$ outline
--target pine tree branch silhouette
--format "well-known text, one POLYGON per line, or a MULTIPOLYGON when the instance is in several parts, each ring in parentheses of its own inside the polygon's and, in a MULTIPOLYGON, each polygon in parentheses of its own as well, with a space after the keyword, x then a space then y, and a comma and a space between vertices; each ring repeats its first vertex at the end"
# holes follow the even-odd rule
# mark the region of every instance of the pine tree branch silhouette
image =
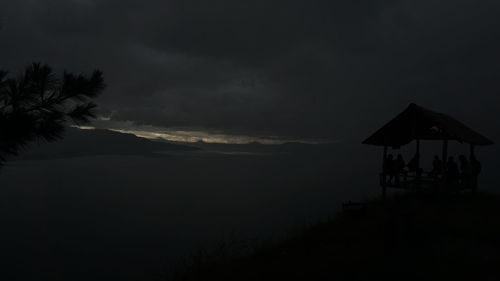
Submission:
POLYGON ((96 104, 92 100, 103 92, 105 88, 102 72, 97 70, 89 75, 64 72, 59 78, 48 64, 32 63, 18 78, 10 78, 7 71, 0 71, 0 167, 4 165, 9 155, 18 155, 29 143, 37 141, 51 142, 62 138, 65 128, 69 122, 79 125, 89 123, 91 118, 95 117, 96 104))

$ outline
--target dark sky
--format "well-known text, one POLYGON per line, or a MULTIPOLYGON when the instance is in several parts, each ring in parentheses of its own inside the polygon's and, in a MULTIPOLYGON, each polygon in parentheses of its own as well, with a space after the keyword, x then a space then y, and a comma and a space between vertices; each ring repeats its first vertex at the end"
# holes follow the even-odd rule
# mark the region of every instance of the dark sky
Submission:
POLYGON ((177 130, 236 135, 359 141, 412 102, 451 114, 495 140, 500 121, 500 1, 492 0, 349 1, 191 0, 158 1, 146 0, 18 0, 1 2, 0 17, 3 27, 0 33, 0 66, 15 73, 32 61, 48 62, 59 70, 90 71, 96 68, 104 71, 108 89, 98 101, 103 116, 112 119, 97 121, 99 127, 140 127, 155 130, 177 130))

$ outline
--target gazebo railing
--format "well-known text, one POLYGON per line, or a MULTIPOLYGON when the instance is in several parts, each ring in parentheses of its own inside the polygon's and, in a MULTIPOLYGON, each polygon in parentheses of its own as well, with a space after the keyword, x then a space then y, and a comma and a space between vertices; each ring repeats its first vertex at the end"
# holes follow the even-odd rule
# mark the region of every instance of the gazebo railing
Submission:
POLYGON ((451 177, 441 174, 437 175, 430 173, 422 172, 417 174, 416 172, 390 173, 379 173, 380 181, 380 185, 385 188, 387 187, 400 189, 417 190, 423 189, 428 190, 442 191, 447 190, 454 190, 475 189, 477 181, 475 177, 466 178, 458 177, 451 177))

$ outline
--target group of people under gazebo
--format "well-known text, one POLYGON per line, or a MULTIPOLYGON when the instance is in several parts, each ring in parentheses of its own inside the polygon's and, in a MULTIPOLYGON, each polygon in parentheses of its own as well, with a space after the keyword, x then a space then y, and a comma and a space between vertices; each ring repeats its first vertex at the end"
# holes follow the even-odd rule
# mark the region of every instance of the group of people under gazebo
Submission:
POLYGON ((436 153, 432 162, 432 170, 425 172, 419 165, 421 155, 417 154, 406 164, 402 154, 398 154, 396 158, 390 153, 384 160, 382 177, 385 185, 396 187, 405 187, 413 183, 418 183, 417 181, 430 183, 434 185, 444 186, 450 189, 474 189, 477 184, 477 179, 481 169, 481 164, 476 158, 473 153, 468 159, 464 154, 458 156, 458 165, 454 156, 449 156, 446 162, 442 161, 436 153))
POLYGON ((383 147, 383 170, 380 176, 380 184, 382 188, 382 197, 386 198, 386 191, 388 187, 420 190, 424 189, 439 190, 456 190, 469 189, 476 190, 478 176, 481 170, 481 165, 474 155, 474 146, 482 146, 494 144, 491 140, 476 132, 459 121, 445 114, 427 109, 412 103, 403 111, 365 140, 362 143, 383 147), (424 172, 420 164, 420 141, 442 141, 442 156, 435 155, 432 164, 432 171, 424 172), (415 141, 416 151, 413 158, 406 164, 401 154, 396 157, 387 153, 389 148, 397 149, 415 141), (464 155, 458 156, 458 165, 454 156, 448 156, 448 143, 452 141, 471 146, 469 159, 464 155))

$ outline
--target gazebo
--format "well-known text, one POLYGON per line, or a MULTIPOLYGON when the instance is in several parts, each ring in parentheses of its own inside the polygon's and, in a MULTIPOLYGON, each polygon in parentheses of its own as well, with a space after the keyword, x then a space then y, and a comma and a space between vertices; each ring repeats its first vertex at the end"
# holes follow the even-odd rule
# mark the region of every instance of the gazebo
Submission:
POLYGON ((477 180, 468 181, 457 179, 452 179, 446 166, 448 157, 448 142, 453 140, 470 145, 470 160, 475 160, 474 151, 474 146, 479 145, 492 145, 492 141, 471 129, 455 119, 447 115, 426 109, 413 103, 406 109, 365 140, 364 139, 363 144, 379 146, 383 147, 383 170, 380 174, 380 184, 382 188, 382 197, 386 198, 386 190, 388 187, 395 188, 419 190, 420 189, 443 190, 455 190, 470 189, 475 190, 477 180), (424 173, 420 167, 420 140, 442 140, 442 169, 439 175, 435 174, 424 173), (416 152, 413 161, 415 166, 413 171, 400 171, 396 173, 385 168, 388 160, 387 155, 389 147, 397 149, 415 140, 416 142, 416 152), (391 182, 388 178, 396 177, 395 182, 391 182))

